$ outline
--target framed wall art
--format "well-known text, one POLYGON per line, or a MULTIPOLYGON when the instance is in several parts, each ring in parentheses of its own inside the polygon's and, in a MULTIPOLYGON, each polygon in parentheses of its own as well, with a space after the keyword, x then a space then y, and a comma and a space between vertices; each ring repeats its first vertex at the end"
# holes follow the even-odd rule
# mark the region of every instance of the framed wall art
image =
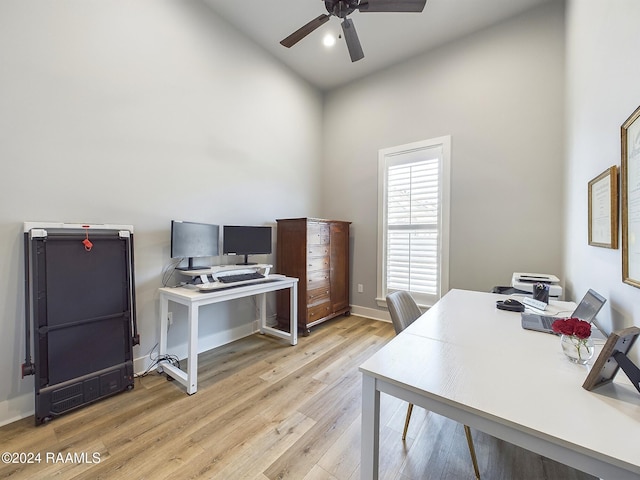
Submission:
POLYGON ((588 187, 588 241, 590 245, 614 249, 618 249, 618 170, 616 165, 611 167, 589 182, 588 187))
POLYGON ((639 106, 621 126, 621 200, 622 206, 621 213, 622 235, 622 257, 623 261, 622 270, 623 281, 640 289, 640 119, 640 108, 639 106))

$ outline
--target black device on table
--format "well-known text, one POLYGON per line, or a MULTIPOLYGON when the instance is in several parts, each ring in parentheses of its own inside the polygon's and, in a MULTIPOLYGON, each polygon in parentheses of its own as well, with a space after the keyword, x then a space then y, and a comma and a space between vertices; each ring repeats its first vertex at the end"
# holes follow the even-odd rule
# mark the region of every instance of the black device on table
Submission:
POLYGON ((510 298, 503 301, 496 301, 496 307, 501 310, 511 311, 516 312, 523 312, 525 308, 524 304, 516 300, 510 298))

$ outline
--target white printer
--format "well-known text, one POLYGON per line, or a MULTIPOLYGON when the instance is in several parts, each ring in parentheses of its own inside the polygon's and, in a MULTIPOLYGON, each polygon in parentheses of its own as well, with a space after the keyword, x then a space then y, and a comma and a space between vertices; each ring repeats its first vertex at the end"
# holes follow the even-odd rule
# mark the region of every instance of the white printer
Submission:
POLYGON ((516 289, 525 292, 533 294, 534 285, 538 283, 549 284, 549 297, 555 299, 562 299, 562 288, 560 285, 560 280, 554 275, 549 274, 527 273, 518 272, 513 273, 511 286, 516 289))

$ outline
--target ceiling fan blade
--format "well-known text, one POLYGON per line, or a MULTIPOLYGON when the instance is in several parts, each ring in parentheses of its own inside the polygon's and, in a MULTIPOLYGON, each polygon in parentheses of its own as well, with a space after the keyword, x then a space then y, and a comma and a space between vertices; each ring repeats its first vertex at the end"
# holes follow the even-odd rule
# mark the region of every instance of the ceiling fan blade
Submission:
POLYGON ((290 48, 305 37, 311 33, 329 20, 330 16, 326 14, 322 14, 299 29, 284 39, 280 42, 284 47, 290 48))
POLYGON ((359 12, 422 12, 426 4, 426 0, 362 0, 358 6, 359 12))
POLYGON ((353 22, 347 18, 342 23, 342 27, 345 39, 350 56, 353 63, 365 57, 355 29, 353 22))

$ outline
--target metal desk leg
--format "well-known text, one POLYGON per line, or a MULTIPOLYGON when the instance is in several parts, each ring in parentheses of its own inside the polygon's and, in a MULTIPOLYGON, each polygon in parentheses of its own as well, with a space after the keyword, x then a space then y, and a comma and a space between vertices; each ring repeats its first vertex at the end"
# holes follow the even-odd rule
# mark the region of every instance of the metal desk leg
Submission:
POLYGON ((160 324, 159 347, 158 354, 162 355, 166 354, 167 350, 168 323, 168 298, 161 293, 160 296, 160 324))
POLYGON ((376 388, 376 379, 367 375, 363 375, 362 392, 362 408, 361 451, 361 480, 377 480, 379 467, 379 435, 380 413, 380 393, 376 388))
POLYGON ((190 305, 188 309, 188 315, 189 319, 188 324, 188 343, 187 366, 187 392, 189 395, 196 393, 197 389, 198 352, 198 333, 199 307, 197 306, 190 305))
POLYGON ((265 333, 266 321, 266 293, 261 293, 263 294, 259 294, 259 303, 258 301, 260 311, 259 328, 260 333, 263 334, 265 333))

